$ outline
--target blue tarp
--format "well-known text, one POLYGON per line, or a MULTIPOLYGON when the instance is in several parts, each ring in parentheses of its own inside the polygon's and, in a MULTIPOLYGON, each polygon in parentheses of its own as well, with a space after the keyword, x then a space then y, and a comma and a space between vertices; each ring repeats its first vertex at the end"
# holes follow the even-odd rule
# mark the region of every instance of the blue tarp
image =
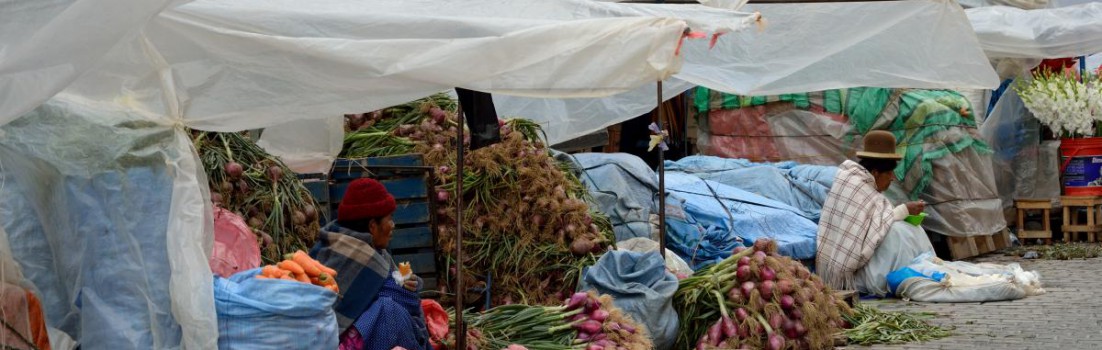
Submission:
POLYGON ((786 204, 717 182, 701 179, 693 175, 672 171, 666 173, 666 187, 669 192, 667 199, 668 248, 678 253, 696 270, 731 255, 733 247, 738 247, 740 239, 745 245, 751 245, 757 240, 764 237, 777 241, 780 254, 798 259, 809 259, 815 256, 817 224, 803 216, 803 212, 786 204))
POLYGON ((714 181, 768 198, 798 209, 800 215, 815 222, 819 220, 821 209, 831 188, 838 167, 830 166, 802 165, 794 162, 768 163, 756 163, 743 159, 730 159, 711 156, 690 156, 675 162, 666 161, 666 171, 678 171, 692 174, 703 179, 714 181))
POLYGON ((613 154, 595 153, 575 154, 573 160, 583 170, 580 179, 590 192, 596 208, 611 219, 617 241, 638 237, 657 239, 656 235, 652 237, 649 218, 654 211, 658 187, 656 173, 640 158, 630 154, 619 153, 613 154))

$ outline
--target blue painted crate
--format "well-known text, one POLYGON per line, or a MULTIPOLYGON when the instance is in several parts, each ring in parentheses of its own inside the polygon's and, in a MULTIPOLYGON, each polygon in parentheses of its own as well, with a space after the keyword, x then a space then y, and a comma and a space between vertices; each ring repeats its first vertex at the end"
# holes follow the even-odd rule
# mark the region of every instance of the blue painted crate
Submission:
POLYGON ((439 268, 435 253, 436 249, 436 238, 432 229, 434 222, 433 216, 435 203, 430 196, 432 186, 431 167, 425 167, 420 154, 402 156, 356 159, 337 159, 328 177, 328 191, 326 195, 333 218, 350 182, 356 179, 368 177, 378 180, 396 200, 398 205, 393 217, 395 228, 389 249, 396 263, 409 262, 414 272, 424 280, 426 290, 436 289, 438 281, 439 268))

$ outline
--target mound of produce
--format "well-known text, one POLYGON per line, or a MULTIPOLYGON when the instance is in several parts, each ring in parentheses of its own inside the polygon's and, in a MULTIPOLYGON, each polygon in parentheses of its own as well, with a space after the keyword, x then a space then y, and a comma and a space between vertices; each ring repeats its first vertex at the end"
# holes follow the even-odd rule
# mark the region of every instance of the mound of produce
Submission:
POLYGON ((337 275, 336 271, 323 265, 319 262, 313 259, 301 250, 299 250, 294 253, 286 254, 284 260, 275 265, 267 265, 263 267, 260 274, 254 277, 258 279, 278 279, 301 282, 316 285, 327 289, 339 294, 339 288, 335 279, 337 275))
MULTIPOLYGON (((574 291, 582 267, 593 264, 613 240, 611 225, 605 217, 591 211, 585 200, 585 189, 568 166, 553 159, 540 137, 542 133, 538 125, 518 118, 499 122, 501 142, 473 151, 466 151, 463 175, 456 172, 456 145, 459 125, 455 114, 456 102, 443 95, 436 96, 373 113, 346 117, 348 129, 342 156, 351 158, 393 155, 410 151, 422 154, 427 165, 435 166, 438 246, 450 267, 454 265, 456 199, 454 193, 457 181, 462 181, 464 201, 464 253, 465 285, 473 286, 487 274, 491 275, 493 304, 499 305, 515 303, 553 305, 574 291)), ((454 281, 454 268, 449 268, 445 280, 454 281)), ((469 133, 465 132, 464 145, 469 145, 469 133)), ((442 292, 447 293, 447 284, 442 282, 442 292)))
MULTIPOLYGON (((566 349, 589 350, 650 350, 653 346, 645 330, 620 309, 614 306, 610 296, 579 292, 566 301, 565 305, 550 307, 515 304, 496 307, 480 313, 467 313, 464 317, 467 323, 467 348, 471 350, 478 349, 510 349, 521 347, 532 350, 559 350, 566 349)), ((453 331, 443 344, 453 350, 455 341, 454 326, 453 331)), ((450 316, 454 321, 454 313, 450 316)))
POLYGON ((679 314, 681 329, 675 349, 828 349, 833 348, 836 336, 849 325, 842 316, 852 315, 852 310, 800 262, 776 254, 776 243, 769 240, 758 240, 751 249, 741 247, 730 257, 683 280, 674 296, 674 304, 679 314))
POLYGON ((260 242, 264 261, 272 263, 282 260, 280 252, 293 251, 310 248, 320 229, 316 202, 294 173, 276 157, 270 155, 245 135, 238 133, 219 133, 194 131, 191 136, 206 172, 212 199, 214 203, 243 217, 257 235, 260 242))

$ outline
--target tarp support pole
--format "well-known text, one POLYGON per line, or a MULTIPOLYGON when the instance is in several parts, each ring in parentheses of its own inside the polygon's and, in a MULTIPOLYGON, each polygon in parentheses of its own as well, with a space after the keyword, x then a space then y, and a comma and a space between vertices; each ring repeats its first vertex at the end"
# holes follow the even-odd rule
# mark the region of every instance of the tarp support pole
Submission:
MULTIPOLYGON (((665 205, 666 207, 665 192, 664 169, 664 151, 658 146, 659 160, 658 172, 659 182, 659 203, 658 207, 659 213, 659 248, 662 258, 666 259, 666 226, 665 222, 666 214, 665 205)), ((660 79, 657 83, 656 93, 657 97, 656 113, 657 115, 657 125, 660 132, 665 130, 663 118, 664 117, 663 108, 662 82, 660 79)))
POLYGON ((463 279, 463 249, 462 245, 463 239, 463 200, 464 146, 464 126, 465 128, 462 103, 457 108, 457 117, 458 123, 456 144, 457 156, 456 171, 457 177, 455 194, 456 202, 456 252, 455 256, 456 272, 455 304, 456 320, 456 349, 467 349, 466 342, 466 332, 464 320, 464 307, 463 298, 465 294, 463 279))

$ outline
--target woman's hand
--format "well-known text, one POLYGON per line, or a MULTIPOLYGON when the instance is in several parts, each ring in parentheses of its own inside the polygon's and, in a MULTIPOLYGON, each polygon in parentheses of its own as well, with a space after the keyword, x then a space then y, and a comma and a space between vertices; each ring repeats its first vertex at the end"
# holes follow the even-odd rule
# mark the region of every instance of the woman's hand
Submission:
POLYGON ((909 215, 918 215, 924 211, 925 207, 925 203, 922 201, 918 201, 914 202, 909 202, 905 204, 908 211, 909 215))
POLYGON ((417 292, 419 282, 419 278, 416 277, 416 275, 412 275, 403 283, 403 287, 408 290, 412 292, 417 292))

